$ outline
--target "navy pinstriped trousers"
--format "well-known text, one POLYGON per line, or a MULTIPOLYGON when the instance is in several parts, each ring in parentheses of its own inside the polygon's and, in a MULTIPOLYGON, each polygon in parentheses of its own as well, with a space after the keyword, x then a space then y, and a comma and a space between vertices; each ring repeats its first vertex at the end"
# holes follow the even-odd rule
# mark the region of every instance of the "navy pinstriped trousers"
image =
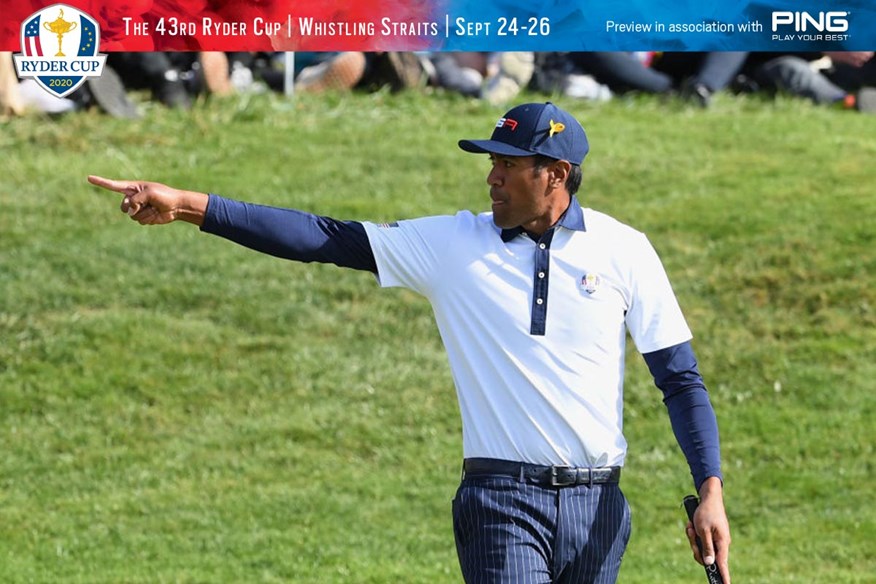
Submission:
POLYGON ((453 524, 459 560, 465 582, 473 584, 615 584, 623 553, 628 543, 631 527, 629 506, 617 483, 561 487, 544 487, 519 481, 511 476, 479 476, 464 477, 453 501, 453 524))

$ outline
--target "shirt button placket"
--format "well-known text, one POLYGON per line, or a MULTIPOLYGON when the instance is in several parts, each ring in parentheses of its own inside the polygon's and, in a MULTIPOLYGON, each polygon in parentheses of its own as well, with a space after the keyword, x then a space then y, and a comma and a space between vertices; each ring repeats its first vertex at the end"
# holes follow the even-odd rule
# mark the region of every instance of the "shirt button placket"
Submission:
POLYGON ((533 290, 533 299, 530 334, 535 335, 545 335, 549 273, 550 245, 553 235, 552 230, 545 233, 539 242, 535 251, 535 258, 533 290))

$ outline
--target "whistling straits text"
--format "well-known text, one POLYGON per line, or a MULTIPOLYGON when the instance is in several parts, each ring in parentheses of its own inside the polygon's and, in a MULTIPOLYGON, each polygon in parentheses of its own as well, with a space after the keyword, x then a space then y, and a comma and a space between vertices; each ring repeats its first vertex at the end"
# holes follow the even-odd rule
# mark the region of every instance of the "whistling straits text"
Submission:
POLYGON ((387 36, 439 36, 439 26, 437 22, 409 22, 393 21, 390 17, 385 17, 380 20, 379 27, 372 21, 346 22, 330 22, 320 21, 310 17, 298 17, 298 28, 302 36, 373 36, 377 33, 387 36))

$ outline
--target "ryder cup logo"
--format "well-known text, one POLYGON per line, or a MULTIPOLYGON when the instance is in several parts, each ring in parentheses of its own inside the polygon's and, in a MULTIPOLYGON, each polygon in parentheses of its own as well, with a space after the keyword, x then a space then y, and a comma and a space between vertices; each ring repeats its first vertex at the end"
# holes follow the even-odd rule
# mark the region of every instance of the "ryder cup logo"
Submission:
POLYGON ((85 82, 87 77, 99 77, 102 72, 106 56, 97 54, 100 38, 99 24, 87 14, 75 8, 61 4, 55 4, 34 13, 22 22, 21 35, 22 54, 13 55, 19 78, 33 78, 43 88, 56 97, 64 97, 73 92, 85 82))
POLYGON ((594 294, 599 288, 601 283, 601 279, 597 274, 591 273, 586 273, 581 279, 580 284, 580 288, 584 290, 589 294, 594 294))

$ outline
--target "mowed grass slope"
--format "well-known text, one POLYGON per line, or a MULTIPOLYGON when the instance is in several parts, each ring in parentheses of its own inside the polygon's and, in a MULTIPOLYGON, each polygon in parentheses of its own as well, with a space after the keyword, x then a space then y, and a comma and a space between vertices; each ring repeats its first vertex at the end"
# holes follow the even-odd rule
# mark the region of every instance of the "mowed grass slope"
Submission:
MULTIPOLYGON (((267 96, 206 103, 186 114, 151 108, 140 121, 118 121, 94 114, 6 121, 0 132, 0 569, 1 582, 295 582, 312 583, 459 582, 450 519, 450 502, 458 481, 461 449, 459 417, 448 366, 427 302, 408 291, 379 289, 371 274, 277 260, 200 233, 189 225, 141 228, 118 211, 119 198, 86 184, 86 174, 147 179, 267 204, 295 207, 340 218, 382 221, 487 208, 487 159, 457 149, 458 138, 487 136, 501 110, 445 95, 379 94, 281 100, 267 96)), ((585 122, 592 148, 584 168, 583 202, 646 231, 663 259, 695 335, 695 347, 721 423, 727 502, 734 537, 732 565, 736 581, 755 583, 874 583, 876 527, 873 478, 876 359, 876 119, 783 100, 776 102, 723 98, 709 112, 646 99, 597 105, 556 99, 585 122)), ((631 344, 628 357, 626 429, 631 448, 622 485, 633 506, 634 532, 620 577, 622 583, 702 582, 683 536, 682 496, 693 491, 687 469, 674 441, 660 396, 631 344)))

